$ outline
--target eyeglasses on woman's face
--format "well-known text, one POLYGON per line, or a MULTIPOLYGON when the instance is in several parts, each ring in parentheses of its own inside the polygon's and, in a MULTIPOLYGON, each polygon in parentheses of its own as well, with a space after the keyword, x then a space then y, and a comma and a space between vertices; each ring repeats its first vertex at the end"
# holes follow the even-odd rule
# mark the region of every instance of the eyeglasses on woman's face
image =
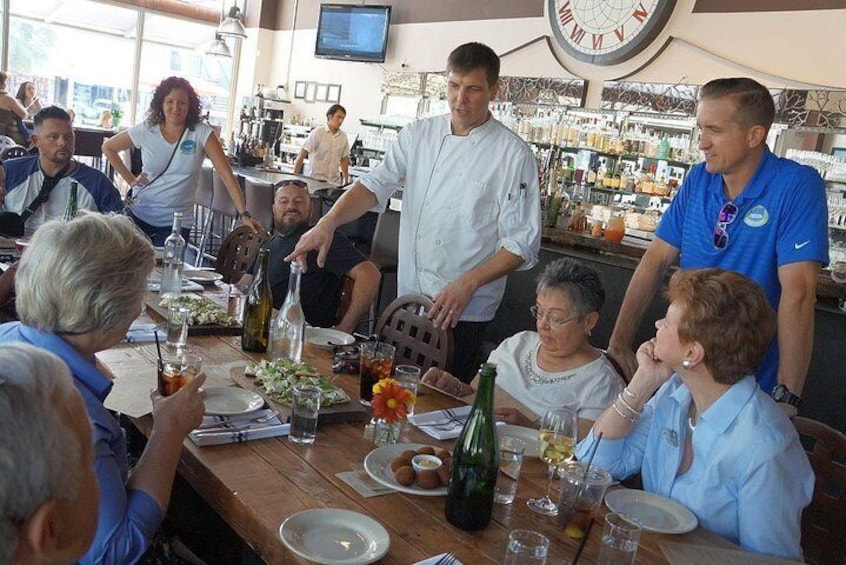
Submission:
POLYGON ((552 329, 559 329, 571 321, 578 319, 580 315, 575 315, 568 318, 562 318, 554 317, 540 310, 538 306, 536 305, 530 307, 530 312, 537 321, 541 321, 546 320, 552 329))

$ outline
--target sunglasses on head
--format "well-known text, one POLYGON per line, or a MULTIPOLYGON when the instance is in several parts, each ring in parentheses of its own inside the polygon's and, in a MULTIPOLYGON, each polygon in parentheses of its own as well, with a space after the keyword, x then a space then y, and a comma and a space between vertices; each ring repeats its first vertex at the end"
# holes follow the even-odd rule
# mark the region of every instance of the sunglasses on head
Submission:
POLYGON ((292 185, 297 186, 301 188, 308 189, 308 185, 305 181, 293 179, 291 180, 286 180, 282 182, 278 187, 281 188, 288 185, 292 185))
POLYGON ((721 250, 727 247, 729 239, 729 234, 727 230, 727 226, 734 222, 738 215, 739 209, 733 202, 727 202, 719 212, 713 235, 713 244, 715 248, 721 250))

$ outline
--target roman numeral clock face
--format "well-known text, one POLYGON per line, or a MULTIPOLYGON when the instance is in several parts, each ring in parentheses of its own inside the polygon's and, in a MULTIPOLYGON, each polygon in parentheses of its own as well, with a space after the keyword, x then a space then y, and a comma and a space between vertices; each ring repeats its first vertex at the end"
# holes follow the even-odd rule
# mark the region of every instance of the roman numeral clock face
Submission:
POLYGON ((612 65, 620 63, 636 55, 654 40, 663 28, 672 13, 676 0, 548 0, 548 15, 554 35, 559 45, 570 55, 579 60, 599 65, 612 65))

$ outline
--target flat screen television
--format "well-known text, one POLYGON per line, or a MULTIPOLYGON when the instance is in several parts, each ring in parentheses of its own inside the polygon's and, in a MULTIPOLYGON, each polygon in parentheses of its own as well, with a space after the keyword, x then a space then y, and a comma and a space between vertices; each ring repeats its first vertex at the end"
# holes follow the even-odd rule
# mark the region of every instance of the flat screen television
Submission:
POLYGON ((315 57, 350 61, 375 62, 381 63, 385 61, 391 10, 391 6, 336 4, 321 4, 315 50, 315 57))

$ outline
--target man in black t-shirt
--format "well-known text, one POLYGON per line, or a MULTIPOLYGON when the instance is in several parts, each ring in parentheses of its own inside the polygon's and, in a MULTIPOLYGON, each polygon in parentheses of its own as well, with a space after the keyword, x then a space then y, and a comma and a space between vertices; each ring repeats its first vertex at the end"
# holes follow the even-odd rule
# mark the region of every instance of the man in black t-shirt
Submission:
MULTIPOLYGON (((307 268, 302 276, 300 296, 303 309, 308 324, 318 327, 333 327, 350 334, 367 312, 377 293, 381 276, 378 268, 359 251, 351 243, 342 233, 336 232, 323 269, 317 265, 317 251, 307 254, 307 268), (354 280, 350 305, 340 322, 336 320, 344 275, 354 280)), ((311 202, 305 182, 297 180, 288 180, 276 190, 273 207, 275 232, 261 248, 270 250, 269 273, 275 309, 281 307, 287 294, 290 271, 290 265, 282 259, 292 252, 301 235, 308 229, 308 222, 311 215, 311 202)), ((251 282, 256 266, 255 262, 237 284, 246 286, 251 282)))

